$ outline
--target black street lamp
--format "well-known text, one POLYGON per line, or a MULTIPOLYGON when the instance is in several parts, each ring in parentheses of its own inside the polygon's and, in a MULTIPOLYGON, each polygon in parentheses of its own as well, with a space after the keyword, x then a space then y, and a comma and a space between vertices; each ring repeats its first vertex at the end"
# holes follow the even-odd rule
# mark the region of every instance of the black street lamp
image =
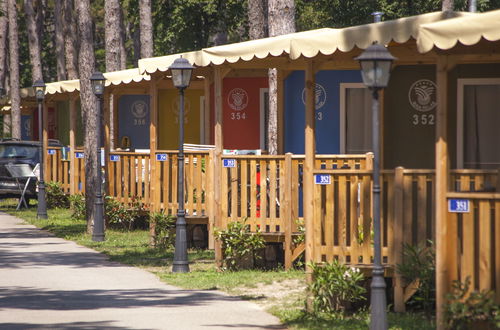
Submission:
POLYGON ((379 135, 379 102, 378 91, 383 88, 387 87, 390 75, 390 71, 392 63, 395 59, 384 46, 377 44, 373 44, 366 49, 361 55, 355 58, 360 62, 363 82, 372 92, 373 101, 372 106, 372 143, 374 156, 373 169, 373 185, 372 189, 373 203, 374 250, 374 266, 372 274, 371 291, 371 318, 370 329, 375 330, 387 329, 386 300, 386 286, 384 278, 384 270, 382 266, 381 253, 381 235, 380 212, 380 173, 379 160, 380 156, 379 135))
POLYGON ((39 139, 40 144, 39 147, 39 153, 40 157, 39 170, 38 195, 37 218, 42 219, 47 219, 46 196, 45 190, 44 175, 44 167, 45 151, 43 137, 43 103, 45 94, 45 90, 46 86, 43 80, 38 80, 33 83, 33 88, 38 105, 38 117, 39 139))
POLYGON ((96 162, 97 172, 97 183, 95 197, 94 223, 92 237, 92 241, 104 241, 105 236, 104 231, 104 205, 102 191, 102 182, 101 159, 101 106, 104 89, 105 78, 101 72, 98 71, 93 73, 90 79, 93 91, 97 98, 98 98, 96 131, 97 141, 97 158, 96 162))
POLYGON ((189 85, 191 78, 192 71, 194 68, 187 59, 180 57, 175 60, 169 68, 171 72, 173 84, 179 91, 180 102, 179 103, 179 140, 178 163, 178 208, 176 224, 176 228, 175 251, 172 271, 175 273, 185 273, 189 272, 189 267, 187 255, 187 240, 185 214, 184 203, 184 151, 183 147, 184 141, 184 91, 189 85))

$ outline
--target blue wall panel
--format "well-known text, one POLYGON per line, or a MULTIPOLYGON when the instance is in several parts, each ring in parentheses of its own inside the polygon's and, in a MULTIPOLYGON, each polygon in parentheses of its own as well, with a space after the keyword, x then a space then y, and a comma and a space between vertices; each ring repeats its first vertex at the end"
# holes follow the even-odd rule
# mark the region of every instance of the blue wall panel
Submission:
MULTIPOLYGON (((361 75, 359 70, 342 70, 338 71, 321 71, 316 74, 316 87, 315 91, 316 99, 316 152, 319 154, 338 154, 340 150, 340 132, 339 128, 340 116, 340 83, 351 83, 362 82, 361 75)), ((304 71, 295 71, 286 78, 285 83, 285 152, 291 152, 295 154, 304 154, 305 103, 304 82, 304 71)))
POLYGON ((123 137, 128 137, 130 142, 130 148, 135 149, 148 149, 150 145, 150 134, 149 130, 150 124, 150 107, 149 105, 150 95, 125 95, 120 97, 118 106, 119 112, 118 118, 119 124, 119 137, 118 146, 120 146, 123 137))

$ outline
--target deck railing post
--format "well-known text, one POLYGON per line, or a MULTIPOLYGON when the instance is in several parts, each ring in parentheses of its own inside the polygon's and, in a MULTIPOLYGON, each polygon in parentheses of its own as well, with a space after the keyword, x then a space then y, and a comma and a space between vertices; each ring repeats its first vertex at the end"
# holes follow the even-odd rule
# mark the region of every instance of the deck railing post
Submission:
MULTIPOLYGON (((403 205, 404 197, 403 178, 404 167, 397 167, 395 171, 394 186, 394 219, 391 220, 394 226, 393 232, 394 234, 393 240, 394 253, 394 264, 396 265, 402 263, 403 231, 403 205)), ((396 312, 405 312, 403 281, 401 275, 395 271, 394 294, 394 308, 396 312)))
POLYGON ((290 269, 292 266, 292 231, 294 218, 293 220, 292 215, 292 153, 285 153, 284 170, 284 192, 283 197, 284 197, 281 210, 284 210, 282 217, 284 222, 285 230, 285 238, 284 247, 285 259, 284 261, 285 265, 285 269, 290 269))
POLYGON ((207 168, 207 174, 206 178, 207 182, 207 190, 204 195, 207 196, 206 205, 207 212, 208 218, 208 245, 209 249, 215 249, 214 229, 215 227, 215 200, 213 192, 216 186, 214 175, 216 163, 214 160, 215 151, 213 149, 209 151, 207 159, 206 170, 207 168))

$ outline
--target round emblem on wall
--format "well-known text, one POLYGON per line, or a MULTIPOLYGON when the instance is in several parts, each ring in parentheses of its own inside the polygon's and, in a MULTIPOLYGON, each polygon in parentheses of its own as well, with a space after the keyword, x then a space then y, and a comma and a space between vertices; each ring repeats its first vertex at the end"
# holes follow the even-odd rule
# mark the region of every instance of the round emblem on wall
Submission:
POLYGON ((148 111, 148 105, 143 101, 139 100, 139 101, 134 102, 131 107, 131 111, 132 113, 135 118, 143 118, 147 115, 148 111))
POLYGON ((408 96, 409 102, 414 109, 421 112, 426 112, 432 110, 436 107, 437 103, 436 98, 436 86, 434 82, 430 80, 426 79, 422 79, 414 82, 409 90, 408 96))
POLYGON ((31 118, 30 118, 26 120, 24 124, 24 128, 26 133, 26 135, 31 137, 32 126, 32 122, 31 118))
POLYGON ((247 107, 248 103, 248 96, 247 92, 243 89, 239 88, 234 88, 229 92, 227 101, 230 108, 236 111, 240 111, 245 109, 247 107))
MULTIPOLYGON (((317 83, 316 82, 314 91, 315 97, 315 109, 317 110, 321 108, 325 105, 327 96, 326 91, 323 86, 317 83)), ((302 92, 302 101, 305 105, 306 94, 304 93, 306 92, 305 87, 302 92)))

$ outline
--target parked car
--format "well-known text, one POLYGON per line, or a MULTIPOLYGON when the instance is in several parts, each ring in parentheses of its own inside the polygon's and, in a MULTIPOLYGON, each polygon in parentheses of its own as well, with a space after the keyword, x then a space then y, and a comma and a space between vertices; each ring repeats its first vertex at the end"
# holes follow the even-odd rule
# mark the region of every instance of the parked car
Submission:
MULTIPOLYGON (((24 187, 27 179, 22 178, 17 180, 11 174, 8 169, 8 164, 28 164, 33 169, 40 161, 39 149, 40 143, 37 141, 25 141, 13 139, 2 139, 0 142, 0 198, 18 198, 22 195, 19 186, 24 187)), ((37 198, 36 184, 35 180, 31 180, 26 191, 25 198, 28 203, 30 198, 37 198)), ((62 144, 57 140, 50 139, 49 142, 49 146, 62 147, 62 144)))

